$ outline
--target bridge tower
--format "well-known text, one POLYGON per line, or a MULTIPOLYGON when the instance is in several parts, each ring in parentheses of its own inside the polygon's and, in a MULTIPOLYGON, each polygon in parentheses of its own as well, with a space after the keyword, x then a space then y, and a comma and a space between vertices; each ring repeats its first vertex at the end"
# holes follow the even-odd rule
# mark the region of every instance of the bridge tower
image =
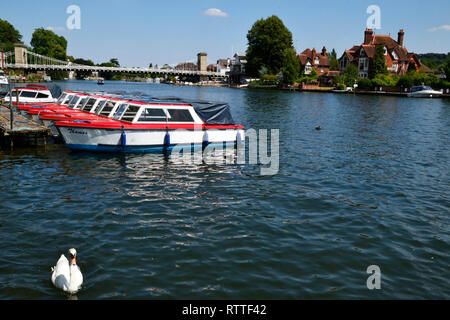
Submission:
POLYGON ((197 63, 198 71, 207 71, 207 53, 203 52, 199 53, 198 52, 197 58, 198 56, 197 63))
POLYGON ((27 65, 27 60, 28 62, 27 55, 27 47, 22 43, 15 43, 14 45, 15 59, 15 63, 18 64, 22 64, 27 65))

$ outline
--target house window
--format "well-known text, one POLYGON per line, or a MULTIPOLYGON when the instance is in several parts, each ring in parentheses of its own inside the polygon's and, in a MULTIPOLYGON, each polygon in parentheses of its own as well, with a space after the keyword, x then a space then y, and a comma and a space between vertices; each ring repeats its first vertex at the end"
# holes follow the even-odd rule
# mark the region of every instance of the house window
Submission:
POLYGON ((341 61, 341 70, 344 70, 346 68, 348 60, 347 57, 344 57, 341 61))
POLYGON ((393 58, 396 60, 398 60, 398 56, 395 51, 392 51, 393 58))
POLYGON ((393 69, 395 72, 396 70, 397 72, 398 66, 397 62, 394 62, 393 65, 393 69))
POLYGON ((369 62, 368 58, 360 58, 359 61, 359 70, 362 71, 366 71, 368 70, 368 66, 369 62))
POLYGON ((388 48, 384 47, 384 55, 387 55, 388 50, 386 49, 388 48))
POLYGON ((314 62, 317 66, 319 63, 319 57, 315 57, 315 60, 314 62))
POLYGON ((312 70, 312 67, 310 63, 308 62, 305 67, 305 74, 310 74, 312 70))
POLYGON ((363 48, 361 46, 360 55, 361 56, 363 56, 365 52, 363 48))

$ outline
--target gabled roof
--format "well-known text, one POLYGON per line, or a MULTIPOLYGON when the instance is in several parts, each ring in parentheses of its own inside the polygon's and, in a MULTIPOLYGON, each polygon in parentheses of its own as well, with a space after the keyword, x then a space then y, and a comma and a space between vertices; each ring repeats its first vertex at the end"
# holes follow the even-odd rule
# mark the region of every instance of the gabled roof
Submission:
POLYGON ((300 59, 301 64, 305 66, 308 61, 315 66, 314 61, 315 57, 319 57, 319 66, 324 67, 329 67, 330 65, 328 57, 326 54, 322 54, 322 52, 317 52, 308 48, 298 55, 300 59))
POLYGON ((403 62, 407 62, 413 58, 415 58, 415 54, 407 51, 406 47, 401 45, 389 35, 382 35, 374 34, 367 42, 360 45, 355 45, 350 49, 345 51, 342 57, 346 55, 350 61, 352 61, 362 56, 372 58, 374 57, 377 45, 383 45, 387 50, 390 55, 394 58, 393 53, 394 51, 399 61, 403 62), (364 48, 364 52, 361 56, 361 48, 364 48))

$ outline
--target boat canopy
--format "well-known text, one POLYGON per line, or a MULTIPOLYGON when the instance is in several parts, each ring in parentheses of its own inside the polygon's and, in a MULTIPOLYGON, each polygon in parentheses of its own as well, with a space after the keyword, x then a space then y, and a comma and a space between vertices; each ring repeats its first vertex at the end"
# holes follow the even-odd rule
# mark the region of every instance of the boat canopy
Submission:
POLYGON ((162 103, 185 104, 189 104, 193 106, 196 112, 203 121, 208 124, 235 124, 231 114, 229 105, 227 103, 217 102, 213 102, 201 100, 187 99, 178 98, 178 97, 169 96, 167 97, 153 97, 144 102, 162 103))

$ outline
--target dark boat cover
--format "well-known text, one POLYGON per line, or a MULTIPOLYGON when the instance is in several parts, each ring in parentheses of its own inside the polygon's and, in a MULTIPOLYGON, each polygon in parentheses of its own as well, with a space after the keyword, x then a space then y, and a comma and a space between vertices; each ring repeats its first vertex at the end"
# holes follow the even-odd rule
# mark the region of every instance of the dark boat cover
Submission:
POLYGON ((184 99, 176 97, 168 96, 170 97, 153 97, 144 102, 168 103, 181 104, 189 104, 193 106, 196 112, 199 116, 205 123, 212 124, 235 124, 231 114, 229 105, 226 103, 205 101, 201 100, 188 99, 184 99))

